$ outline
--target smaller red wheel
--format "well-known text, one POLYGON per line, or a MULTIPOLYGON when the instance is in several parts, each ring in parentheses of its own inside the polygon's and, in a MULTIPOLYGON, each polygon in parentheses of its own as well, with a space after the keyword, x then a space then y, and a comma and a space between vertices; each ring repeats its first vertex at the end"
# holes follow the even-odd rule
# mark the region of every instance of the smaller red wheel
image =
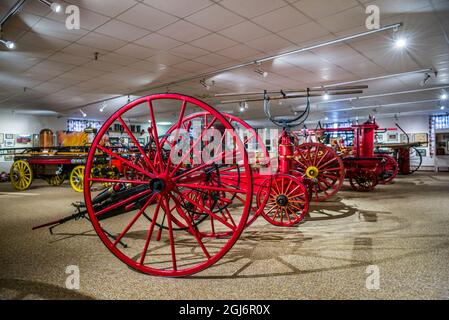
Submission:
POLYGON ((381 184, 385 184, 389 183, 397 176, 399 169, 397 161, 391 156, 386 154, 382 154, 383 161, 382 162, 382 172, 378 177, 379 183, 381 184))
POLYGON ((258 206, 264 208, 261 212, 264 218, 270 223, 277 226, 282 226, 289 227, 298 224, 305 216, 308 212, 309 206, 308 195, 307 190, 301 180, 291 175, 283 174, 278 174, 266 180, 261 185, 257 194, 257 202, 258 206))
POLYGON ((349 181, 351 186, 353 190, 360 192, 368 192, 374 190, 375 187, 378 183, 378 179, 376 173, 373 171, 363 170, 359 170, 350 174, 349 175, 349 181))
POLYGON ((343 183, 345 175, 344 165, 343 162, 333 149, 323 144, 317 143, 304 143, 295 148, 295 171, 298 171, 303 178, 308 181, 308 185, 310 189, 311 195, 313 201, 324 201, 336 194, 340 189, 343 183))

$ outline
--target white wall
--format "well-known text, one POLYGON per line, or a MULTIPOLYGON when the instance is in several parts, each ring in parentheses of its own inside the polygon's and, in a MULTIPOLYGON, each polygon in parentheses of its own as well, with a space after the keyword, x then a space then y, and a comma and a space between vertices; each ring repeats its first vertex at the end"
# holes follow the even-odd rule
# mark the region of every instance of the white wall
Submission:
MULTIPOLYGON (((9 134, 22 134, 27 135, 38 134, 43 129, 49 129, 54 132, 63 130, 67 130, 67 117, 45 116, 41 116, 17 114, 9 111, 8 112, 0 111, 0 133, 9 134)), ((2 156, 0 159, 0 172, 4 171, 9 172, 12 162, 5 162, 2 156)), ((158 134, 162 135, 168 130, 169 126, 158 126, 158 134)), ((142 124, 142 128, 147 132, 148 123, 142 124)), ((141 136, 147 139, 148 133, 141 136)), ((114 137, 121 134, 113 134, 114 137)), ((5 146, 0 145, 0 149, 5 146)))
MULTIPOLYGON (((43 116, 23 115, 0 111, 0 133, 23 134, 38 134, 42 129, 46 128, 50 129, 54 132, 67 129, 67 117, 58 118, 55 116, 43 116)), ((380 127, 395 127, 396 121, 408 133, 429 133, 429 120, 428 116, 411 116, 409 117, 401 117, 398 121, 393 118, 378 119, 377 121, 380 127)), ((434 160, 428 156, 423 158, 423 168, 433 170, 434 160)), ((9 171, 11 163, 0 162, 0 171, 9 171)), ((169 127, 158 127, 159 134, 163 134, 169 127)), ((142 125, 146 132, 148 123, 142 125)), ((429 150, 427 147, 427 153, 429 156, 429 150)), ((148 137, 146 133, 143 137, 148 137)))
MULTIPOLYGON (((401 128, 409 134, 418 133, 427 133, 429 136, 429 141, 430 138, 429 116, 409 116, 407 117, 401 117, 397 120, 394 118, 388 118, 380 119, 376 120, 380 128, 392 128, 396 127, 397 122, 401 128)), ((426 170, 433 170, 434 166, 434 158, 430 156, 430 148, 419 147, 426 150, 427 157, 423 157, 423 161, 421 169, 426 170)))
MULTIPOLYGON (((42 129, 47 128, 53 131, 66 130, 67 124, 67 118, 58 118, 55 116, 39 116, 18 114, 10 112, 1 111, 0 114, 0 133, 7 134, 22 134, 26 135, 33 134, 38 134, 42 129)), ((12 162, 7 162, 3 161, 3 157, 1 157, 0 164, 0 172, 4 171, 9 172, 12 162)))

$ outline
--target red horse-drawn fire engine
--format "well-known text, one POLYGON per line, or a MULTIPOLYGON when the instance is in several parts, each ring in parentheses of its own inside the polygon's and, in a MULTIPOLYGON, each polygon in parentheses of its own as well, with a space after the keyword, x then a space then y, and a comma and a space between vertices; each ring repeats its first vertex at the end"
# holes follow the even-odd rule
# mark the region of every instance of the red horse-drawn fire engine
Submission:
POLYGON ((99 131, 92 144, 87 159, 84 180, 84 203, 77 204, 77 213, 67 218, 44 225, 52 227, 68 221, 85 217, 90 220, 99 237, 111 252, 130 267, 148 274, 164 276, 184 276, 198 272, 214 264, 226 254, 235 243, 244 229, 260 215, 272 224, 280 226, 292 226, 301 221, 307 213, 310 200, 324 200, 337 192, 344 177, 344 165, 332 148, 312 143, 300 146, 291 130, 292 126, 302 123, 309 113, 310 96, 324 94, 307 90, 300 96, 308 99, 304 113, 292 119, 271 117, 268 96, 264 97, 265 111, 271 120, 282 128, 278 146, 279 156, 272 161, 261 137, 246 123, 237 117, 222 114, 207 104, 192 97, 178 94, 158 94, 141 98, 126 105, 110 117, 99 131), (133 154, 123 154, 100 142, 114 123, 120 123, 134 145, 133 154), (129 118, 129 114, 146 114, 149 118, 150 143, 144 146, 140 145, 124 120, 129 118), (92 174, 98 152, 108 156, 113 164, 123 171, 120 177, 99 177, 92 174), (168 112, 179 116, 165 135, 159 135, 156 118, 168 112), (99 191, 89 187, 94 183, 108 184, 109 188, 99 191), (256 153, 249 152, 250 143, 259 146, 256 153), (239 134, 239 128, 247 129, 244 134, 239 134))

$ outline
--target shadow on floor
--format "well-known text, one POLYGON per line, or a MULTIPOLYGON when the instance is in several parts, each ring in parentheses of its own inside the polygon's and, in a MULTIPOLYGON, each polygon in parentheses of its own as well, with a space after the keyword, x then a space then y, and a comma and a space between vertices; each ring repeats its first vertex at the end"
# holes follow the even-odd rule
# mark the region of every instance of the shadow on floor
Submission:
POLYGON ((45 283, 33 281, 14 279, 0 279, 0 299, 11 300, 93 300, 93 298, 89 296, 81 294, 79 292, 61 287, 45 283))

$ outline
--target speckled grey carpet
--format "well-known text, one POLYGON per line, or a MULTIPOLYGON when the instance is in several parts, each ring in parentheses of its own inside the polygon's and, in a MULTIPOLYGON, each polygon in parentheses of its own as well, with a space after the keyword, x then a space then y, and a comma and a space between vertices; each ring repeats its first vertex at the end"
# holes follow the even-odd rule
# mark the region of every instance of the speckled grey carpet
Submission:
POLYGON ((52 237, 47 230, 31 231, 32 226, 72 213, 70 203, 82 199, 82 195, 76 193, 66 184, 61 187, 50 187, 43 182, 36 181, 28 192, 17 193, 6 183, 0 184, 0 298, 7 299, 249 299, 449 299, 449 174, 421 173, 405 177, 399 177, 393 185, 380 186, 372 193, 354 193, 346 185, 332 201, 312 206, 311 218, 296 228, 281 228, 270 226, 261 218, 243 234, 240 240, 226 256, 214 266, 194 276, 178 279, 154 277, 134 272, 108 252, 86 220, 61 226, 52 237), (80 290, 66 290, 66 268, 70 265, 78 265, 80 270, 80 290), (366 285, 370 264, 379 270, 379 290, 368 290, 366 285))

